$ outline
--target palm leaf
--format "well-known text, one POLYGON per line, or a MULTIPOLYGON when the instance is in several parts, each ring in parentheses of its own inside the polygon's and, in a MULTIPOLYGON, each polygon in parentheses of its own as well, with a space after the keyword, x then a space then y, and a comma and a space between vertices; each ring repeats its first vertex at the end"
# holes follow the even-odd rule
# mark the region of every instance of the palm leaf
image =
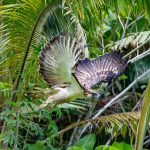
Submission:
POLYGON ((70 130, 77 126, 84 126, 88 123, 90 123, 92 127, 93 126, 95 125, 96 126, 98 131, 101 132, 103 128, 104 129, 111 132, 107 132, 110 133, 114 136, 112 137, 117 137, 119 131, 124 138, 127 134, 129 130, 130 134, 129 136, 132 137, 131 140, 135 137, 136 133, 136 131, 140 115, 140 112, 128 112, 126 113, 121 113, 109 115, 103 116, 93 119, 91 119, 75 123, 74 123, 70 125, 64 129, 60 131, 59 131, 58 135, 63 134, 69 130, 70 130))
POLYGON ((142 108, 141 111, 141 116, 140 118, 138 127, 137 132, 136 144, 135 148, 136 146, 135 150, 142 150, 143 148, 143 143, 145 134, 147 130, 148 125, 150 118, 150 80, 145 94, 145 95, 142 108))
POLYGON ((36 83, 40 83, 40 79, 37 70, 37 63, 38 53, 43 45, 48 41, 50 37, 58 33, 58 31, 64 30, 62 27, 67 27, 65 30, 67 30, 71 25, 69 21, 69 17, 64 18, 61 10, 62 8, 60 3, 56 1, 52 3, 52 2, 48 0, 43 3, 43 0, 35 0, 37 1, 30 0, 26 1, 24 0, 19 0, 19 4, 11 5, 13 4, 1 6, 2 11, 0 12, 4 17, 4 26, 0 28, 3 33, 5 32, 4 28, 7 25, 9 36, 6 36, 10 39, 8 42, 7 38, 0 42, 4 46, 3 50, 0 54, 3 58, 4 54, 4 48, 5 50, 5 59, 2 60, 0 68, 1 68, 3 76, 7 75, 6 81, 14 84, 12 91, 11 99, 16 101, 16 96, 21 99, 25 90, 28 86, 29 80, 30 80, 36 83), (50 25, 48 29, 46 26, 48 21, 50 25), (58 28, 49 28, 53 26, 58 28), (8 65, 8 69, 4 68, 8 65), (25 77, 22 79, 23 75, 25 77), (55 17, 55 22, 54 20, 55 17))

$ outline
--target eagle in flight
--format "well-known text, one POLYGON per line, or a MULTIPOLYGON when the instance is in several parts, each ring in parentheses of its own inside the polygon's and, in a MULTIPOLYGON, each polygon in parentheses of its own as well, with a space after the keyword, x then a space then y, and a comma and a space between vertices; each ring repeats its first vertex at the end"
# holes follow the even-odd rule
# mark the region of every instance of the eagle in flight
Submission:
POLYGON ((79 98, 90 97, 100 99, 100 94, 95 92, 91 89, 98 84, 104 82, 108 82, 124 73, 124 72, 127 67, 127 61, 123 60, 120 52, 107 53, 104 55, 93 59, 89 59, 87 54, 88 52, 86 41, 83 32, 77 32, 74 36, 68 33, 63 32, 58 35, 53 37, 48 43, 41 51, 39 58, 39 71, 45 81, 52 89, 52 93, 44 103, 39 106, 39 108, 43 108, 49 104, 49 103, 54 104, 61 104, 79 98))

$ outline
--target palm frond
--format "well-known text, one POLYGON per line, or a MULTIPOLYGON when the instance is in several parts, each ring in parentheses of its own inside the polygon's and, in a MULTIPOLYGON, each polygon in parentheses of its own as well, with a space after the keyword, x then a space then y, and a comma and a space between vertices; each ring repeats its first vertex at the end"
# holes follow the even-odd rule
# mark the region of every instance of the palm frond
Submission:
MULTIPOLYGON (((91 15, 92 16, 98 16, 102 14, 102 10, 103 10, 107 13, 109 8, 113 9, 117 13, 122 13, 120 14, 125 15, 131 12, 135 15, 139 14, 139 12, 143 12, 147 14, 148 15, 150 14, 148 9, 149 3, 149 1, 147 0, 142 1, 140 0, 135 1, 133 0, 119 1, 121 0, 94 0, 96 1, 89 0, 83 1, 85 0, 80 1, 77 3, 76 3, 71 0, 63 0, 63 2, 64 6, 69 5, 75 13, 80 19, 84 19, 88 16, 85 15, 89 15, 87 13, 88 11, 91 15)), ((96 17, 95 19, 97 19, 96 17)))
POLYGON ((143 105, 141 111, 141 115, 138 126, 136 140, 136 144, 135 149, 138 150, 143 148, 143 143, 144 139, 148 126, 150 118, 150 98, 149 100, 150 94, 150 81, 149 81, 147 89, 145 93, 145 95, 143 105))
MULTIPOLYGON (((38 53, 43 45, 47 42, 51 36, 55 35, 63 30, 66 30, 71 27, 71 24, 68 16, 64 17, 62 13, 62 9, 61 4, 59 1, 52 2, 48 0, 43 3, 43 0, 35 0, 37 1, 30 0, 26 1, 24 0, 20 0, 15 6, 11 4, 9 5, 1 6, 2 8, 1 14, 5 17, 4 22, 4 26, 1 27, 1 32, 5 33, 4 27, 7 25, 9 36, 9 41, 4 40, 0 42, 4 47, 6 51, 5 53, 6 57, 1 63, 0 69, 3 70, 3 75, 7 74, 7 81, 14 84, 11 99, 15 100, 16 91, 18 96, 20 100, 25 90, 28 86, 29 80, 33 80, 37 83, 40 81, 37 69, 38 68, 37 63, 38 53), (6 70, 5 66, 9 66, 7 70, 6 70), (23 74, 24 76, 23 80, 22 78, 23 74)), ((5 52, 1 52, 1 57, 5 52)))
POLYGON ((126 37, 121 40, 115 42, 112 47, 110 46, 113 51, 115 51, 120 50, 124 48, 126 49, 131 47, 132 49, 136 48, 140 48, 145 45, 149 44, 150 40, 150 31, 142 31, 144 32, 134 33, 130 33, 130 35, 126 37))
POLYGON ((125 113, 121 113, 109 115, 98 117, 94 119, 91 119, 74 123, 70 125, 64 129, 58 132, 60 133, 57 134, 61 135, 77 126, 81 126, 83 127, 88 123, 92 124, 89 127, 90 129, 96 127, 96 129, 99 133, 104 129, 110 134, 114 136, 115 138, 118 134, 118 131, 124 137, 126 136, 129 131, 130 133, 129 137, 130 136, 136 137, 135 136, 139 119, 140 115, 140 112, 129 112, 125 113))

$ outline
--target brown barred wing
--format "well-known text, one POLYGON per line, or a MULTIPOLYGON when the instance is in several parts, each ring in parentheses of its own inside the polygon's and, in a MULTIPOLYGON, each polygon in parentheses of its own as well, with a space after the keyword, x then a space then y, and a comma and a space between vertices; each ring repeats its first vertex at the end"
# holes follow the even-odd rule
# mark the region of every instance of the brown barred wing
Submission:
POLYGON ((110 53, 106 54, 103 56, 98 57, 92 60, 86 59, 78 61, 77 66, 76 64, 75 72, 74 74, 80 84, 84 89, 88 91, 89 90, 96 85, 101 82, 108 82, 124 73, 125 70, 127 66, 127 61, 123 60, 121 54, 118 52, 112 52, 114 53, 110 53))

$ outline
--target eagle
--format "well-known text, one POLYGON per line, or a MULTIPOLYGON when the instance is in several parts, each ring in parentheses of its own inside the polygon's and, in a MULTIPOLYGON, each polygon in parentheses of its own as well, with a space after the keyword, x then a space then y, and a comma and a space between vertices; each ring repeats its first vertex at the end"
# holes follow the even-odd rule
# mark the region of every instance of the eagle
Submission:
POLYGON ((82 32, 78 32, 74 34, 63 32, 59 34, 51 38, 51 39, 42 49, 39 56, 39 71, 45 82, 51 87, 52 91, 46 101, 39 106, 39 108, 43 108, 50 104, 60 104, 64 103, 69 102, 75 99, 80 98, 90 97, 94 99, 101 99, 101 94, 95 92, 92 88, 99 84, 103 82, 109 82, 124 73, 128 65, 127 61, 122 59, 121 53, 117 51, 118 52, 107 53, 102 56, 97 57, 92 59, 90 59, 88 54, 88 50, 84 34, 82 32))

